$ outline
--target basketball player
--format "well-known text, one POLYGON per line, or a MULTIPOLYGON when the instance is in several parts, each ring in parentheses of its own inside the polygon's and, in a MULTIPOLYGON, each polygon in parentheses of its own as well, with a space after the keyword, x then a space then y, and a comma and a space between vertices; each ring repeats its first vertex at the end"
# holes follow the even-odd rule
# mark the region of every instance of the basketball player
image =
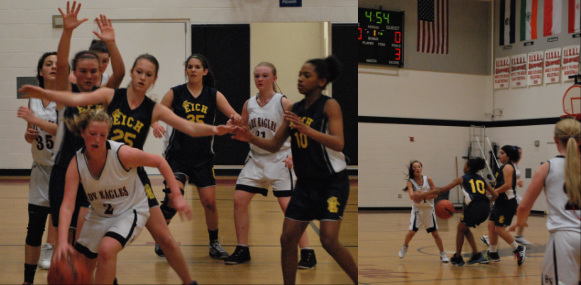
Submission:
POLYGON ((509 230, 513 230, 520 226, 527 226, 526 221, 534 204, 544 187, 548 208, 547 229, 551 232, 546 247, 543 261, 542 276, 542 284, 581 284, 580 270, 581 266, 581 191, 581 163, 578 149, 581 145, 581 123, 573 119, 564 119, 556 124, 554 131, 554 141, 560 154, 541 165, 535 172, 531 182, 518 208, 516 225, 511 226, 509 230))
MULTIPOLYGON (((46 91, 30 85, 24 85, 20 91, 26 93, 33 97, 47 98, 71 106, 101 104, 113 118, 113 126, 109 135, 111 140, 123 142, 130 146, 142 149, 148 134, 151 122, 160 120, 191 136, 223 135, 228 132, 231 128, 227 126, 212 126, 200 123, 191 122, 179 117, 166 107, 151 100, 146 93, 156 81, 159 64, 156 58, 148 54, 144 54, 137 57, 130 72, 131 80, 128 88, 115 89, 107 88, 100 88, 92 92, 76 94, 66 92, 46 91)), ((164 251, 169 264, 176 272, 186 285, 192 282, 185 259, 177 243, 169 231, 163 215, 159 207, 146 173, 142 167, 137 170, 148 194, 151 215, 146 225, 152 236, 164 251)), ((170 195, 181 196, 183 195, 178 191, 170 195)))
POLYGON ((409 246, 410 241, 423 225, 427 232, 432 234, 440 253, 440 258, 443 263, 448 263, 449 260, 443 247, 442 239, 439 235, 434 209, 434 199, 438 195, 434 193, 420 197, 421 193, 436 189, 431 178, 427 176, 422 176, 423 165, 417 160, 411 162, 408 169, 408 177, 404 191, 407 191, 410 197, 413 202, 412 206, 409 230, 405 238, 404 243, 399 253, 399 258, 404 258, 409 246))
MULTIPOLYGON (((90 202, 91 206, 79 238, 74 248, 89 259, 88 263, 91 274, 96 264, 95 284, 113 284, 116 274, 116 262, 118 253, 139 235, 149 216, 149 208, 145 190, 136 168, 145 166, 156 167, 168 182, 168 186, 178 192, 178 187, 170 167, 161 156, 150 154, 114 141, 106 140, 113 122, 106 112, 90 110, 82 113, 73 120, 68 119, 66 123, 70 130, 84 139, 85 146, 78 151, 71 161, 66 174, 65 193, 61 209, 59 235, 59 246, 55 252, 55 259, 65 258, 74 251, 67 241, 68 227, 70 223, 79 184, 83 184, 87 198, 90 202)), ((191 209, 182 197, 173 197, 174 204, 182 216, 192 217, 191 209)))
MULTIPOLYGON (((246 262, 251 259, 248 244, 249 218, 248 207, 254 195, 258 193, 267 196, 269 187, 273 187, 273 194, 278 200, 281 209, 284 213, 292 196, 295 182, 295 176, 292 167, 292 158, 289 139, 288 138, 278 152, 272 153, 250 144, 250 150, 245 164, 236 183, 236 190, 234 196, 234 219, 238 244, 234 253, 225 260, 225 264, 233 265, 246 262)), ((243 127, 248 127, 251 133, 270 139, 274 137, 276 132, 284 122, 284 111, 292 109, 292 103, 283 95, 276 90, 275 86, 277 78, 275 66, 269 62, 261 62, 254 68, 254 81, 259 93, 245 102, 242 112, 243 127)), ((307 232, 305 231, 299 241, 299 246, 301 250, 301 259, 298 264, 298 269, 306 269, 313 268, 316 264, 316 258, 314 250, 309 247, 307 232)))
MULTIPOLYGON (((205 212, 206 223, 209 235, 209 254, 212 258, 221 259, 227 258, 228 254, 222 247, 218 239, 218 213, 216 205, 216 185, 213 168, 214 164, 213 140, 212 136, 197 138, 192 137, 178 130, 171 129, 165 152, 165 156, 170 164, 175 175, 179 182, 182 193, 186 183, 196 186, 205 212)), ((161 104, 171 109, 178 116, 193 122, 211 125, 215 124, 216 109, 220 111, 225 115, 238 121, 242 120, 240 116, 231 106, 224 95, 214 88, 215 84, 213 74, 206 58, 199 54, 192 54, 185 62, 185 73, 189 82, 171 88, 162 99, 161 104)), ((160 207, 168 225, 175 214, 175 209, 169 206, 169 198, 167 194, 160 207)), ((165 129, 159 124, 155 124, 153 128, 160 137, 165 136, 165 129)), ((163 252, 156 244, 155 251, 159 256, 163 256, 163 252)))
POLYGON ((277 131, 273 139, 265 139, 252 134, 248 128, 236 127, 233 138, 248 142, 273 153, 278 151, 290 135, 291 146, 297 179, 295 191, 287 208, 281 238, 281 255, 284 284, 295 284, 297 265, 297 245, 310 221, 316 219, 320 220, 320 239, 324 248, 338 263, 355 284, 359 281, 357 265, 349 252, 340 242, 338 238, 339 229, 349 193, 349 183, 346 168, 346 161, 342 150, 344 146, 343 127, 343 120, 340 107, 336 100, 322 94, 327 85, 338 77, 340 64, 335 55, 322 59, 311 59, 304 63, 299 73, 298 90, 306 98, 293 105, 292 112, 285 111, 285 121, 277 131))
POLYGON ((464 195, 464 210, 457 227, 456 246, 456 252, 451 259, 451 264, 461 266, 465 264, 462 255, 462 249, 464 242, 464 237, 467 238, 473 252, 472 256, 467 263, 472 264, 481 262, 483 258, 482 254, 478 251, 476 243, 470 227, 475 227, 487 220, 490 210, 490 201, 487 195, 491 195, 493 200, 499 196, 490 185, 477 173, 485 167, 485 161, 481 158, 472 158, 467 161, 463 168, 464 176, 456 178, 449 184, 434 191, 430 191, 421 193, 420 198, 429 196, 433 193, 438 195, 446 192, 459 185, 463 186, 462 191, 464 195))
MULTIPOLYGON (((31 97, 27 107, 20 107, 17 116, 24 119, 28 122, 24 140, 31 144, 33 163, 30 178, 28 212, 29 218, 25 243, 24 284, 33 284, 37 266, 43 269, 49 269, 53 249, 56 239, 56 230, 49 221, 47 242, 41 246, 43 233, 45 229, 46 222, 50 212, 50 205, 48 197, 48 189, 50 174, 54 163, 53 154, 54 143, 53 138, 56 134, 57 124, 56 103, 31 97)), ((42 55, 37 64, 37 77, 40 88, 55 89, 56 65, 57 57, 55 52, 47 52, 42 55)))
POLYGON ((527 247, 517 244, 511 234, 506 231, 506 227, 510 226, 517 207, 515 187, 517 182, 513 164, 518 158, 518 152, 512 145, 504 145, 499 152, 498 160, 503 164, 497 172, 495 185, 497 188, 493 190, 499 195, 495 202, 490 215, 488 226, 488 235, 490 239, 490 245, 486 255, 481 263, 487 264, 487 263, 500 261, 497 245, 499 236, 510 245, 516 257, 519 266, 523 263, 526 257, 525 252, 527 247))

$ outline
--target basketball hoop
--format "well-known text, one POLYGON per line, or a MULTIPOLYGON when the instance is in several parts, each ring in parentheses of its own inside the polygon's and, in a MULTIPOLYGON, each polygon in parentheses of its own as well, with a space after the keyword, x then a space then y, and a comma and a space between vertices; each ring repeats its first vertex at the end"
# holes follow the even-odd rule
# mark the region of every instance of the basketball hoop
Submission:
POLYGON ((580 74, 570 76, 570 79, 572 76, 575 80, 575 84, 568 88, 564 95, 562 100, 563 110, 565 114, 560 117, 563 118, 574 118, 581 121, 581 74, 580 74))

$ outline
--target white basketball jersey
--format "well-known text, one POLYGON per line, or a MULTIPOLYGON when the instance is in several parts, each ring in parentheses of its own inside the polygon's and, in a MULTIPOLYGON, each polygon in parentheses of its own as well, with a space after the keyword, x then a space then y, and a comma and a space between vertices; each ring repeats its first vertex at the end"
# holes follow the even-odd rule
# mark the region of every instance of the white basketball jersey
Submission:
MULTIPOLYGON (((37 163, 43 165, 50 166, 54 165, 53 152, 55 148, 55 138, 44 130, 35 125, 31 126, 40 133, 35 141, 31 145, 32 158, 37 163)), ((45 107, 41 99, 34 98, 30 98, 29 106, 32 112, 40 119, 53 123, 57 123, 57 115, 56 108, 57 106, 55 102, 51 102, 45 107)))
MULTIPOLYGON (((418 191, 422 193, 430 190, 430 186, 428 180, 428 176, 423 176, 423 183, 421 186, 417 184, 415 180, 413 178, 408 180, 412 183, 413 189, 414 191, 418 191)), ((418 203, 414 203, 413 206, 415 208, 425 208, 434 207, 434 199, 424 199, 422 202, 418 203)))
POLYGON ((549 160, 549 170, 545 182, 545 194, 548 206, 548 211, 547 228, 550 232, 564 230, 577 232, 581 233, 581 210, 577 208, 577 210, 567 210, 566 206, 569 200, 567 195, 564 190, 565 179, 564 168, 565 158, 562 156, 558 156, 549 160))
POLYGON ((84 153, 84 147, 78 151, 76 156, 80 178, 82 184, 89 202, 91 203, 91 210, 90 214, 94 214, 104 217, 115 217, 128 210, 143 207, 148 207, 147 200, 144 187, 137 173, 137 168, 133 168, 128 171, 123 166, 119 160, 118 150, 124 144, 108 140, 107 143, 107 156, 104 168, 99 177, 95 177, 90 173, 84 153))
MULTIPOLYGON (((257 99, 258 95, 254 96, 248 100, 247 109, 249 116, 248 123, 251 134, 253 134, 261 138, 272 139, 284 120, 284 110, 282 104, 283 95, 276 92, 269 102, 264 106, 259 106, 257 99)), ((250 143, 250 147, 252 151, 261 154, 269 154, 270 152, 262 149, 250 143)), ((290 148, 290 139, 287 139, 279 151, 288 151, 290 148)))

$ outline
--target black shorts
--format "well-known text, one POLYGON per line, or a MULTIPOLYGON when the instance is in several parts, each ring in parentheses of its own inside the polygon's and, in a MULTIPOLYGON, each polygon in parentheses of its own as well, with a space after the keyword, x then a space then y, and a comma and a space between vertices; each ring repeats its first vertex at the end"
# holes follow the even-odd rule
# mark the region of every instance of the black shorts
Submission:
POLYGON ((213 160, 209 160, 209 161, 200 165, 194 166, 192 161, 177 159, 169 159, 168 162, 177 180, 183 183, 185 187, 186 182, 199 188, 203 188, 213 186, 217 185, 216 184, 215 176, 213 167, 214 165, 213 160))
MULTIPOLYGON (((52 170, 49 182, 49 193, 50 213, 52 216, 52 222, 54 227, 58 227, 59 224, 60 210, 64 196, 65 186, 65 180, 67 168, 60 167, 55 165, 52 170)), ((79 184, 73 215, 71 219, 71 228, 76 228, 77 220, 80 207, 88 208, 90 204, 87 198, 82 184, 79 184)))
POLYGON ((503 199, 497 199, 495 202, 490 215, 490 221, 493 221, 495 224, 495 226, 503 227, 504 226, 508 226, 512 223, 512 219, 515 214, 517 206, 517 203, 516 199, 505 200, 503 199))
POLYGON ((475 227, 487 220, 490 213, 490 202, 486 200, 474 200, 468 205, 464 207, 464 211, 460 219, 460 221, 468 227, 475 227))
POLYGON ((143 183, 147 198, 148 198, 148 202, 149 208, 152 208, 160 205, 156 198, 152 189, 151 184, 151 183, 145 170, 142 166, 137 168, 137 173, 142 183, 143 183))
POLYGON ((341 220, 346 206, 349 194, 349 184, 347 172, 345 170, 326 178, 304 179, 298 178, 296 184, 294 193, 289 203, 284 217, 298 221, 327 220, 341 220))

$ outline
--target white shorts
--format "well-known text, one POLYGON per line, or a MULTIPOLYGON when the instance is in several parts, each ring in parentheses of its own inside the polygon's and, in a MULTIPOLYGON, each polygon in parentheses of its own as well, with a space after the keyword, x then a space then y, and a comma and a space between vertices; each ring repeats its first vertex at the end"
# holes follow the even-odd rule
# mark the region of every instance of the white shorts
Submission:
POLYGON ((50 174, 52 170, 52 166, 43 165, 38 163, 34 162, 32 168, 30 177, 29 192, 29 204, 46 207, 50 207, 48 192, 49 186, 50 174))
POLYGON ((254 193, 259 193, 266 196, 269 187, 272 187, 275 194, 278 198, 277 192, 288 192, 289 195, 281 195, 284 196, 291 196, 296 180, 296 178, 293 170, 286 167, 284 161, 290 154, 290 151, 285 151, 268 154, 257 154, 251 151, 236 183, 236 189, 254 193))
POLYGON ((409 230, 417 232, 422 225, 428 233, 430 233, 438 229, 436 219, 435 212, 433 207, 427 207, 423 208, 417 207, 412 207, 410 222, 409 230))
POLYGON ((575 284, 579 284, 580 277, 581 253, 581 235, 579 232, 571 231, 556 231, 551 233, 546 246, 543 262, 542 271, 542 284, 553 285, 563 284, 568 285, 575 284))
POLYGON ((107 218, 95 215, 92 210, 87 214, 86 219, 77 242, 76 248, 89 258, 96 258, 98 253, 100 243, 103 237, 107 236, 118 240, 123 247, 127 244, 131 243, 140 233, 145 225, 149 216, 148 208, 137 210, 135 209, 129 210, 118 216, 107 218))

